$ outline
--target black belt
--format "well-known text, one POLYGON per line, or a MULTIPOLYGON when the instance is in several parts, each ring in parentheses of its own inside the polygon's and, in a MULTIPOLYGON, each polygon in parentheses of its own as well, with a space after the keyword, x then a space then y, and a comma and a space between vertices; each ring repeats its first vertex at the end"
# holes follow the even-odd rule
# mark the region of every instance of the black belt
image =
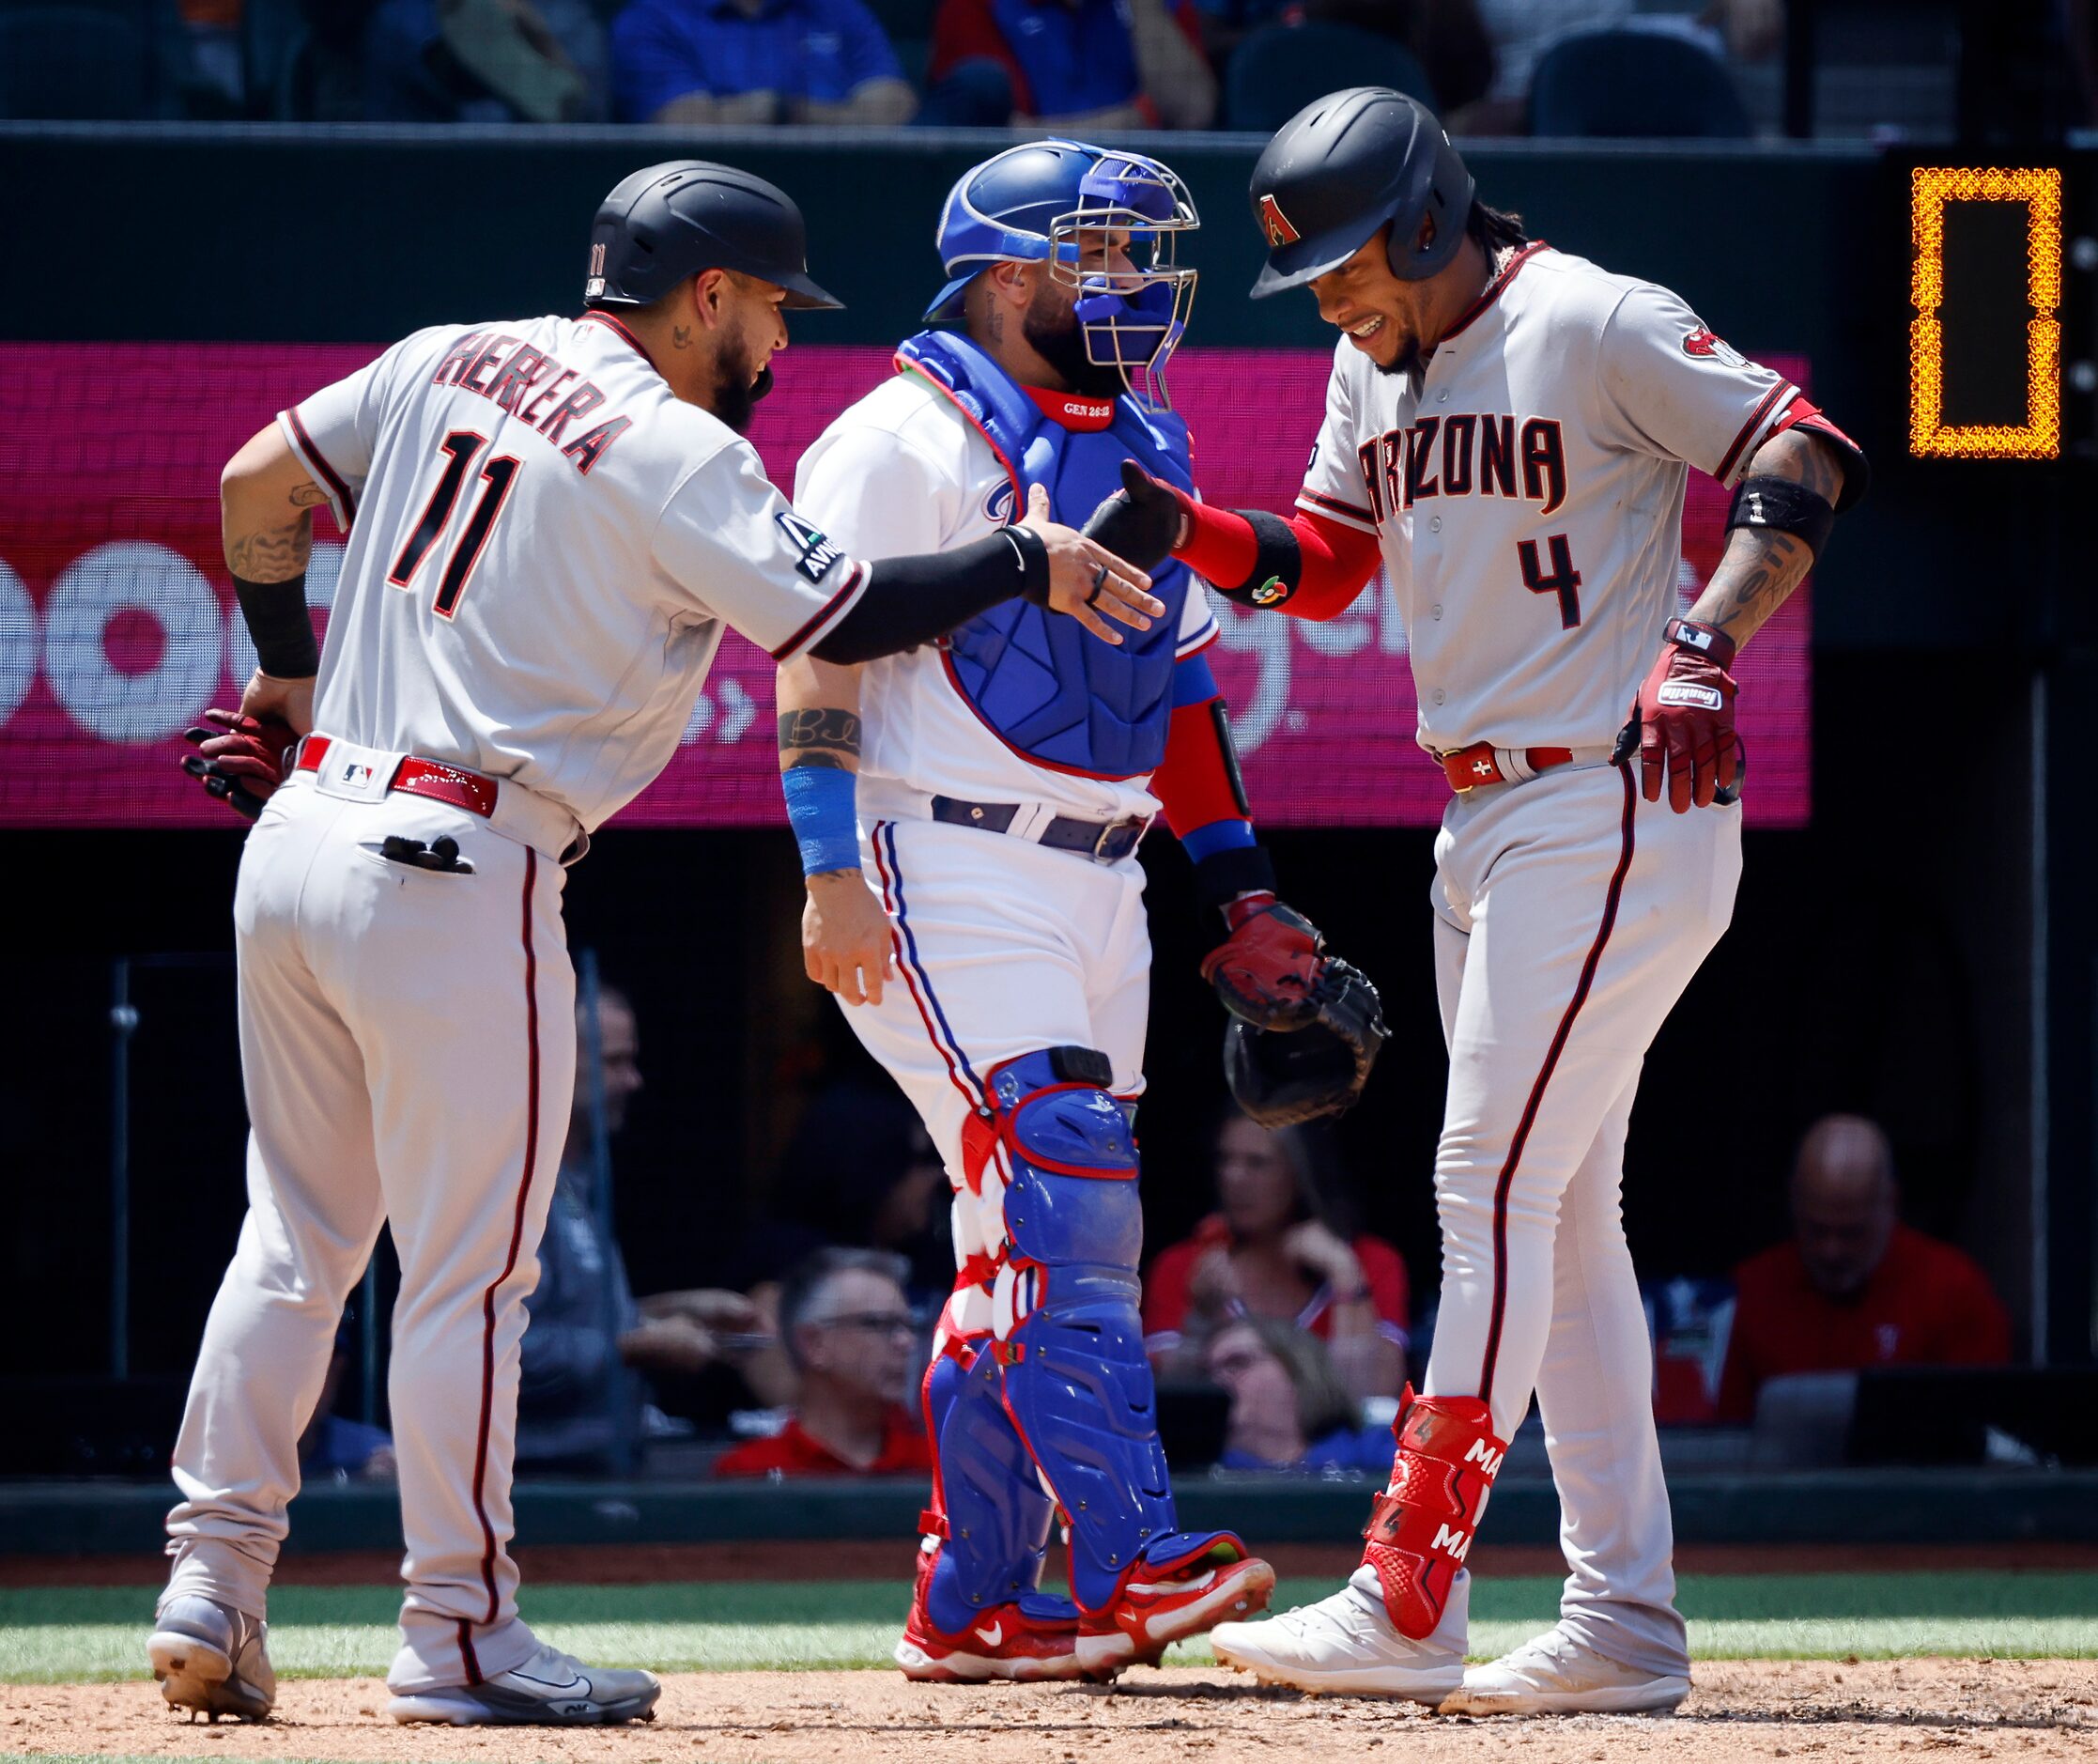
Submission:
MULTIPOLYGON (((1075 817, 1058 816, 1050 821, 1034 843, 1055 849, 1083 854, 1103 864, 1116 862, 1134 854, 1150 823, 1149 817, 1131 817, 1104 823, 1075 817)), ((1021 804, 974 803, 935 795, 931 801, 933 820, 1005 834, 1021 812, 1021 804)))

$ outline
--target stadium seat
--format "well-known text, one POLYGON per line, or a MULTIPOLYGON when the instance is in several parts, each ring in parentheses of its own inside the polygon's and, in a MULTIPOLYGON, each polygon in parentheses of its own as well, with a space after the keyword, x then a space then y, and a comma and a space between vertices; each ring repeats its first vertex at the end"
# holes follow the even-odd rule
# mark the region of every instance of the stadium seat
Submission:
POLYGON ((0 117, 40 120, 139 119, 152 115, 152 46, 143 30, 123 17, 85 7, 60 6, 0 10, 0 117))
POLYGON ((1744 138, 1751 132, 1745 107, 1722 63, 1700 46, 1672 32, 1636 29, 1584 33, 1566 39, 1544 54, 1535 70, 1528 100, 1529 132, 1540 137, 1744 138))
POLYGON ((1432 109, 1437 104, 1433 89, 1419 60, 1398 42, 1344 23, 1308 23, 1296 25, 1270 25, 1249 35, 1232 54, 1226 72, 1223 127, 1235 131, 1273 132, 1310 102, 1343 85, 1387 85, 1412 96, 1432 109))

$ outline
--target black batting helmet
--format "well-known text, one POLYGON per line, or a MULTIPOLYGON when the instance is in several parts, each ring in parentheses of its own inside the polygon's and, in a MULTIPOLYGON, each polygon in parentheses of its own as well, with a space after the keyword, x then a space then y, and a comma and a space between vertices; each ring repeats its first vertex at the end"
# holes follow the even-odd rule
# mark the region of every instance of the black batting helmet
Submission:
POLYGON ((601 203, 592 227, 584 305, 594 308, 640 306, 661 297, 686 279, 711 268, 737 271, 786 288, 785 306, 800 309, 835 309, 843 305, 810 279, 806 264, 806 225, 797 206, 782 191, 763 178, 725 165, 702 161, 675 161, 650 166, 625 178, 601 203))
POLYGON ((1472 204, 1474 182, 1435 116, 1417 101, 1388 87, 1356 87, 1323 97, 1299 113, 1273 136, 1257 163, 1249 190, 1256 220, 1268 242, 1269 258, 1250 294, 1256 299, 1304 285, 1339 266, 1390 221, 1390 261, 1394 273, 1405 280, 1425 280, 1448 264, 1461 242, 1472 204), (1425 248, 1415 248, 1423 217, 1433 217, 1433 236, 1425 248))

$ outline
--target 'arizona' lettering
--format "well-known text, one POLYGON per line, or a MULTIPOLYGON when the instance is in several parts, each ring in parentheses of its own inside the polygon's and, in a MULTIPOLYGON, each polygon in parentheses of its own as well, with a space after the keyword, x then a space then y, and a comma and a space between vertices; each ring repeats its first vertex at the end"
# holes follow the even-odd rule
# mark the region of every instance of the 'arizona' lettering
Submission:
POLYGON ((1372 516, 1380 524, 1422 501, 1439 497, 1482 495, 1539 503, 1539 514, 1550 515, 1565 503, 1567 487, 1562 424, 1554 419, 1500 414, 1460 414, 1419 417, 1410 427, 1389 431, 1360 445, 1358 459, 1372 516))

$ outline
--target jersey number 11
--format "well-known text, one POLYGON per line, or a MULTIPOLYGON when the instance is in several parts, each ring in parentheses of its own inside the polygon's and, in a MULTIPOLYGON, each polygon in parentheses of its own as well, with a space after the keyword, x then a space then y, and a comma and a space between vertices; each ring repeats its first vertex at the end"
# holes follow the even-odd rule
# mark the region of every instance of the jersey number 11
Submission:
MULTIPOLYGON (((423 513, 389 572, 389 584, 405 590, 410 587, 416 572, 445 530, 475 458, 487 443, 487 438, 469 430, 447 433, 438 450, 446 458, 442 472, 423 513)), ((520 460, 505 455, 489 460, 478 474, 485 486, 443 566, 433 606, 436 614, 451 620, 520 468, 520 460)))

